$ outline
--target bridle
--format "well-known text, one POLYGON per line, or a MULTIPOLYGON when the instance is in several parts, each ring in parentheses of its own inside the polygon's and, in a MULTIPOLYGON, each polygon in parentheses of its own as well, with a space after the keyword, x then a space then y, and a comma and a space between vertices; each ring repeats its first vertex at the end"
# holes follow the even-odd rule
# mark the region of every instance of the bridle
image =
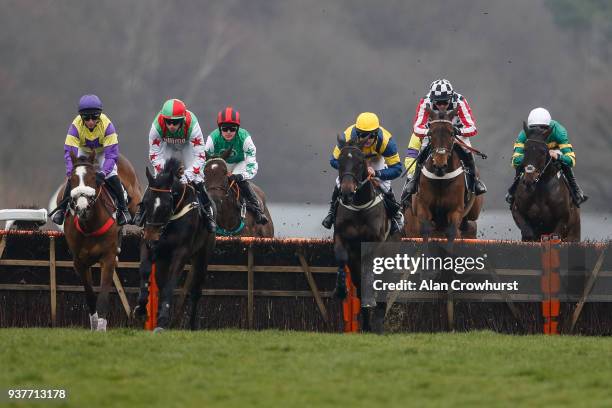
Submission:
MULTIPOLYGON (((82 193, 77 195, 73 197, 71 195, 71 202, 76 202, 80 198, 85 198, 87 201, 87 209, 91 208, 97 201, 101 194, 102 190, 101 186, 96 185, 95 192, 97 193, 93 196, 82 193)), ((73 172, 79 167, 86 167, 94 169, 93 164, 89 163, 79 163, 73 166, 73 172)), ((72 208, 76 207, 72 204, 72 208)), ((92 187, 86 186, 90 188, 92 187)))
MULTIPOLYGON (((180 209, 185 197, 188 185, 183 183, 183 189, 180 200, 174 205, 169 218, 170 220, 176 211, 180 209)), ((148 189, 155 192, 159 193, 163 193, 170 194, 174 204, 174 199, 172 195, 172 188, 168 189, 163 189, 159 188, 149 187, 148 189)), ((157 227, 161 227, 167 224, 169 221, 155 223, 146 221, 147 226, 157 227)))
MULTIPOLYGON (((348 176, 352 177, 354 181, 355 181, 357 185, 353 192, 355 193, 359 191, 364 185, 370 181, 371 181, 372 177, 369 175, 365 178, 366 179, 360 180, 358 176, 353 172, 344 172, 343 174, 339 176, 339 182, 342 183, 343 179, 348 176)), ((362 153, 360 149, 358 147, 354 146, 346 146, 342 149, 349 148, 353 149, 361 153, 362 153)))
MULTIPOLYGON (((237 202, 240 203, 240 190, 233 179, 232 181, 223 185, 215 185, 207 187, 207 191, 214 191, 214 190, 223 192, 227 196, 231 195, 229 193, 231 189, 235 187, 237 202)), ((218 157, 214 157, 206 161, 206 165, 211 162, 217 161, 221 162, 225 165, 227 170, 227 162, 222 158, 218 157)))
MULTIPOLYGON (((548 146, 546 150, 547 160, 545 166, 539 171, 539 175, 535 179, 533 183, 537 185, 541 179, 548 167, 552 163, 552 158, 549 153, 548 146)), ((526 174, 530 174, 538 170, 534 165, 530 164, 524 167, 526 174)), ((547 146, 547 142, 533 139, 529 139, 525 142, 533 142, 543 144, 547 146)))
MULTIPOLYGON (((438 148, 433 149, 433 147, 430 156, 434 153, 437 154, 445 155, 448 153, 446 147, 436 147, 438 148)), ((451 120, 443 119, 435 119, 437 120, 433 120, 429 121, 430 125, 432 123, 443 123, 448 124, 452 126, 453 124, 451 120)), ((454 147, 455 141, 455 137, 451 137, 452 141, 451 146, 449 150, 452 152, 454 147)), ((431 142, 431 135, 430 137, 430 144, 431 142)))

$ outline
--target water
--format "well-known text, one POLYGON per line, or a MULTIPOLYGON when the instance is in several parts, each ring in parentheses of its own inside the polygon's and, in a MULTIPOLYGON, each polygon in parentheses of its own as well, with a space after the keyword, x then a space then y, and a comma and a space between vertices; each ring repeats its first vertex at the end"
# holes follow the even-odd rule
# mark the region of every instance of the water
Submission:
MULTIPOLYGON (((299 237, 330 238, 332 232, 321 227, 321 222, 327 213, 329 206, 322 205, 286 203, 284 204, 271 204, 269 208, 274 222, 276 237, 299 237)), ((520 232, 513 220, 509 210, 488 210, 484 209, 478 221, 478 237, 484 239, 513 240, 520 240, 520 232)), ((612 213, 594 213, 582 212, 581 217, 582 240, 603 240, 612 239, 612 213)))

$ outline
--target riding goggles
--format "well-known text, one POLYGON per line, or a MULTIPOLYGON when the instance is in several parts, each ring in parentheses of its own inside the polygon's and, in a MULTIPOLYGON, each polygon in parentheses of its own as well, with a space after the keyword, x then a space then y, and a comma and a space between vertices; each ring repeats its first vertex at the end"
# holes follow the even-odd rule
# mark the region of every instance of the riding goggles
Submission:
POLYGON ((85 122, 91 120, 99 120, 100 116, 100 113, 95 113, 93 114, 82 114, 80 115, 82 120, 85 122))
POLYGON ((163 120, 166 124, 167 125, 180 125, 183 121, 183 119, 181 118, 173 119, 171 118, 167 118, 163 120))
POLYGON ((378 133, 378 129, 377 129, 370 131, 362 131, 358 129, 356 129, 356 136, 360 139, 373 139, 377 137, 378 133))
POLYGON ((230 125, 232 126, 222 126, 220 127, 221 131, 226 132, 233 132, 237 131, 238 127, 234 125, 230 125))

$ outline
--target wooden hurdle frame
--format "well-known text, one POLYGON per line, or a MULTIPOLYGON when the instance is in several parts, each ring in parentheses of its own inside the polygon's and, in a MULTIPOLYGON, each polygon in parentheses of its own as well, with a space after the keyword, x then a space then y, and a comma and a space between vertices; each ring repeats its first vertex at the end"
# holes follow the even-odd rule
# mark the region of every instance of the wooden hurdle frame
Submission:
MULTIPOLYGON (((237 239, 247 246, 247 265, 210 264, 208 271, 231 272, 247 272, 247 289, 203 289, 202 294, 206 296, 247 296, 247 316, 248 328, 254 328, 254 296, 283 297, 313 297, 324 323, 329 324, 330 319, 323 299, 333 297, 333 292, 322 292, 318 289, 313 274, 336 274, 337 266, 309 266, 304 253, 300 248, 294 253, 300 266, 254 265, 253 242, 278 242, 273 238, 253 238, 246 237, 237 239), (254 290, 255 273, 276 273, 303 273, 311 290, 254 290)), ((525 295, 490 294, 485 297, 492 300, 505 302, 518 322, 518 312, 511 301, 528 301, 541 300, 546 334, 558 334, 556 320, 559 314, 559 301, 555 297, 555 282, 558 278, 558 247, 560 243, 555 237, 544 237, 541 243, 532 243, 542 249, 542 270, 516 269, 486 270, 495 280, 502 276, 541 276, 543 295, 539 300, 525 295)), ((72 267, 72 261, 61 261, 56 259, 56 239, 64 236, 58 231, 48 231, 44 233, 49 237, 49 260, 1 259, 6 245, 6 235, 32 235, 41 233, 32 231, 0 230, 0 266, 28 266, 49 268, 49 284, 0 284, 0 290, 31 291, 49 291, 49 298, 51 309, 51 326, 56 325, 58 291, 69 292, 84 292, 82 285, 57 285, 57 267, 72 267)), ((597 261, 589 277, 583 293, 572 315, 570 332, 574 332, 575 327, 587 299, 598 300, 590 293, 598 277, 612 277, 612 271, 601 271, 607 246, 602 244, 597 261)), ((140 289, 136 287, 123 288, 116 271, 112 279, 116 287, 110 291, 118 294, 128 319, 132 313, 125 293, 137 293, 140 289)), ((447 299, 448 329, 453 331, 454 307, 454 300, 475 300, 476 296, 468 294, 455 294, 447 299)), ((290 243, 332 242, 332 240, 290 238, 281 240, 290 243)), ((139 269, 140 262, 119 261, 118 268, 139 269)), ((174 294, 179 296, 179 305, 183 303, 186 293, 183 288, 177 288, 174 294)), ((497 241, 477 240, 460 240, 464 242, 498 243, 497 241)), ((229 240, 237 241, 236 238, 217 237, 218 241, 229 240)), ((430 299, 439 299, 440 295, 432 295, 430 299)), ((354 327, 350 326, 344 331, 354 331, 354 327)), ((388 310, 395 300, 390 298, 388 310)), ((421 241, 418 239, 403 239, 407 241, 421 241)), ((421 293, 418 298, 428 298, 421 293)), ((184 270, 190 271, 190 264, 184 270)), ((99 268, 99 264, 95 264, 93 268, 99 268)), ((100 290, 97 285, 94 290, 100 290)))

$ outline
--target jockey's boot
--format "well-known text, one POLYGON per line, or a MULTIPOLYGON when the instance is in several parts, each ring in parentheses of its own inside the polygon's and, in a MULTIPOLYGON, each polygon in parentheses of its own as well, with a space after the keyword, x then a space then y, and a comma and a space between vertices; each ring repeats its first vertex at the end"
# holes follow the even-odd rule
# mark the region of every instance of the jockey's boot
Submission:
POLYGON ((65 215, 67 208, 69 200, 71 188, 70 183, 69 177, 66 182, 65 189, 61 200, 56 212, 52 217, 52 222, 58 225, 63 225, 65 219, 65 215))
POLYGON ((415 168, 414 173, 412 176, 404 186, 401 197, 401 205, 405 208, 410 206, 411 201, 411 197, 417 190, 419 182, 421 171, 423 164, 426 160, 429 155, 431 148, 428 143, 419 153, 414 163, 415 168))
POLYGON ((205 226, 209 232, 214 233, 216 232, 217 225, 216 224, 214 211, 212 207, 212 203, 206 190, 203 181, 198 183, 193 183, 198 196, 198 200, 200 204, 200 214, 205 222, 205 226))
POLYGON ((505 199, 508 204, 512 205, 514 200, 514 194, 519 183, 522 174, 522 170, 523 170, 522 166, 519 166, 515 168, 516 174, 514 180, 507 192, 505 199))
POLYGON ((455 150, 459 155, 460 160, 463 162, 469 175, 471 188, 473 193, 480 195, 486 193, 487 189, 485 185, 476 175, 475 162, 472 152, 466 151, 461 146, 455 145, 455 150))
POLYGON ((113 195, 117 202, 117 224, 120 226, 131 223, 132 219, 128 209, 126 200, 120 180, 118 176, 115 175, 110 177, 105 180, 106 185, 108 186, 110 191, 113 195))
POLYGON ((401 231, 404 225, 404 218, 401 209, 401 205, 396 200, 393 192, 391 187, 387 192, 383 194, 384 200, 384 205, 388 215, 391 220, 391 224, 390 235, 395 233, 401 231))
POLYGON ((240 191, 243 195, 246 201, 246 205, 248 210, 255 216, 255 221, 257 224, 264 225, 268 223, 269 221, 264 213, 257 196, 248 180, 242 179, 238 184, 240 191))
POLYGON ((335 218, 336 212, 338 205, 338 199, 340 192, 339 186, 335 185, 334 189, 330 203, 330 207, 329 211, 327 215, 322 222, 322 225, 327 229, 331 229, 335 222, 335 218))
POLYGON ((583 191, 578 184, 574 175, 572 167, 562 164, 561 167, 563 172, 565 176, 568 181, 570 188, 572 197, 576 207, 580 207, 581 204, 588 200, 588 196, 584 195, 583 191))

